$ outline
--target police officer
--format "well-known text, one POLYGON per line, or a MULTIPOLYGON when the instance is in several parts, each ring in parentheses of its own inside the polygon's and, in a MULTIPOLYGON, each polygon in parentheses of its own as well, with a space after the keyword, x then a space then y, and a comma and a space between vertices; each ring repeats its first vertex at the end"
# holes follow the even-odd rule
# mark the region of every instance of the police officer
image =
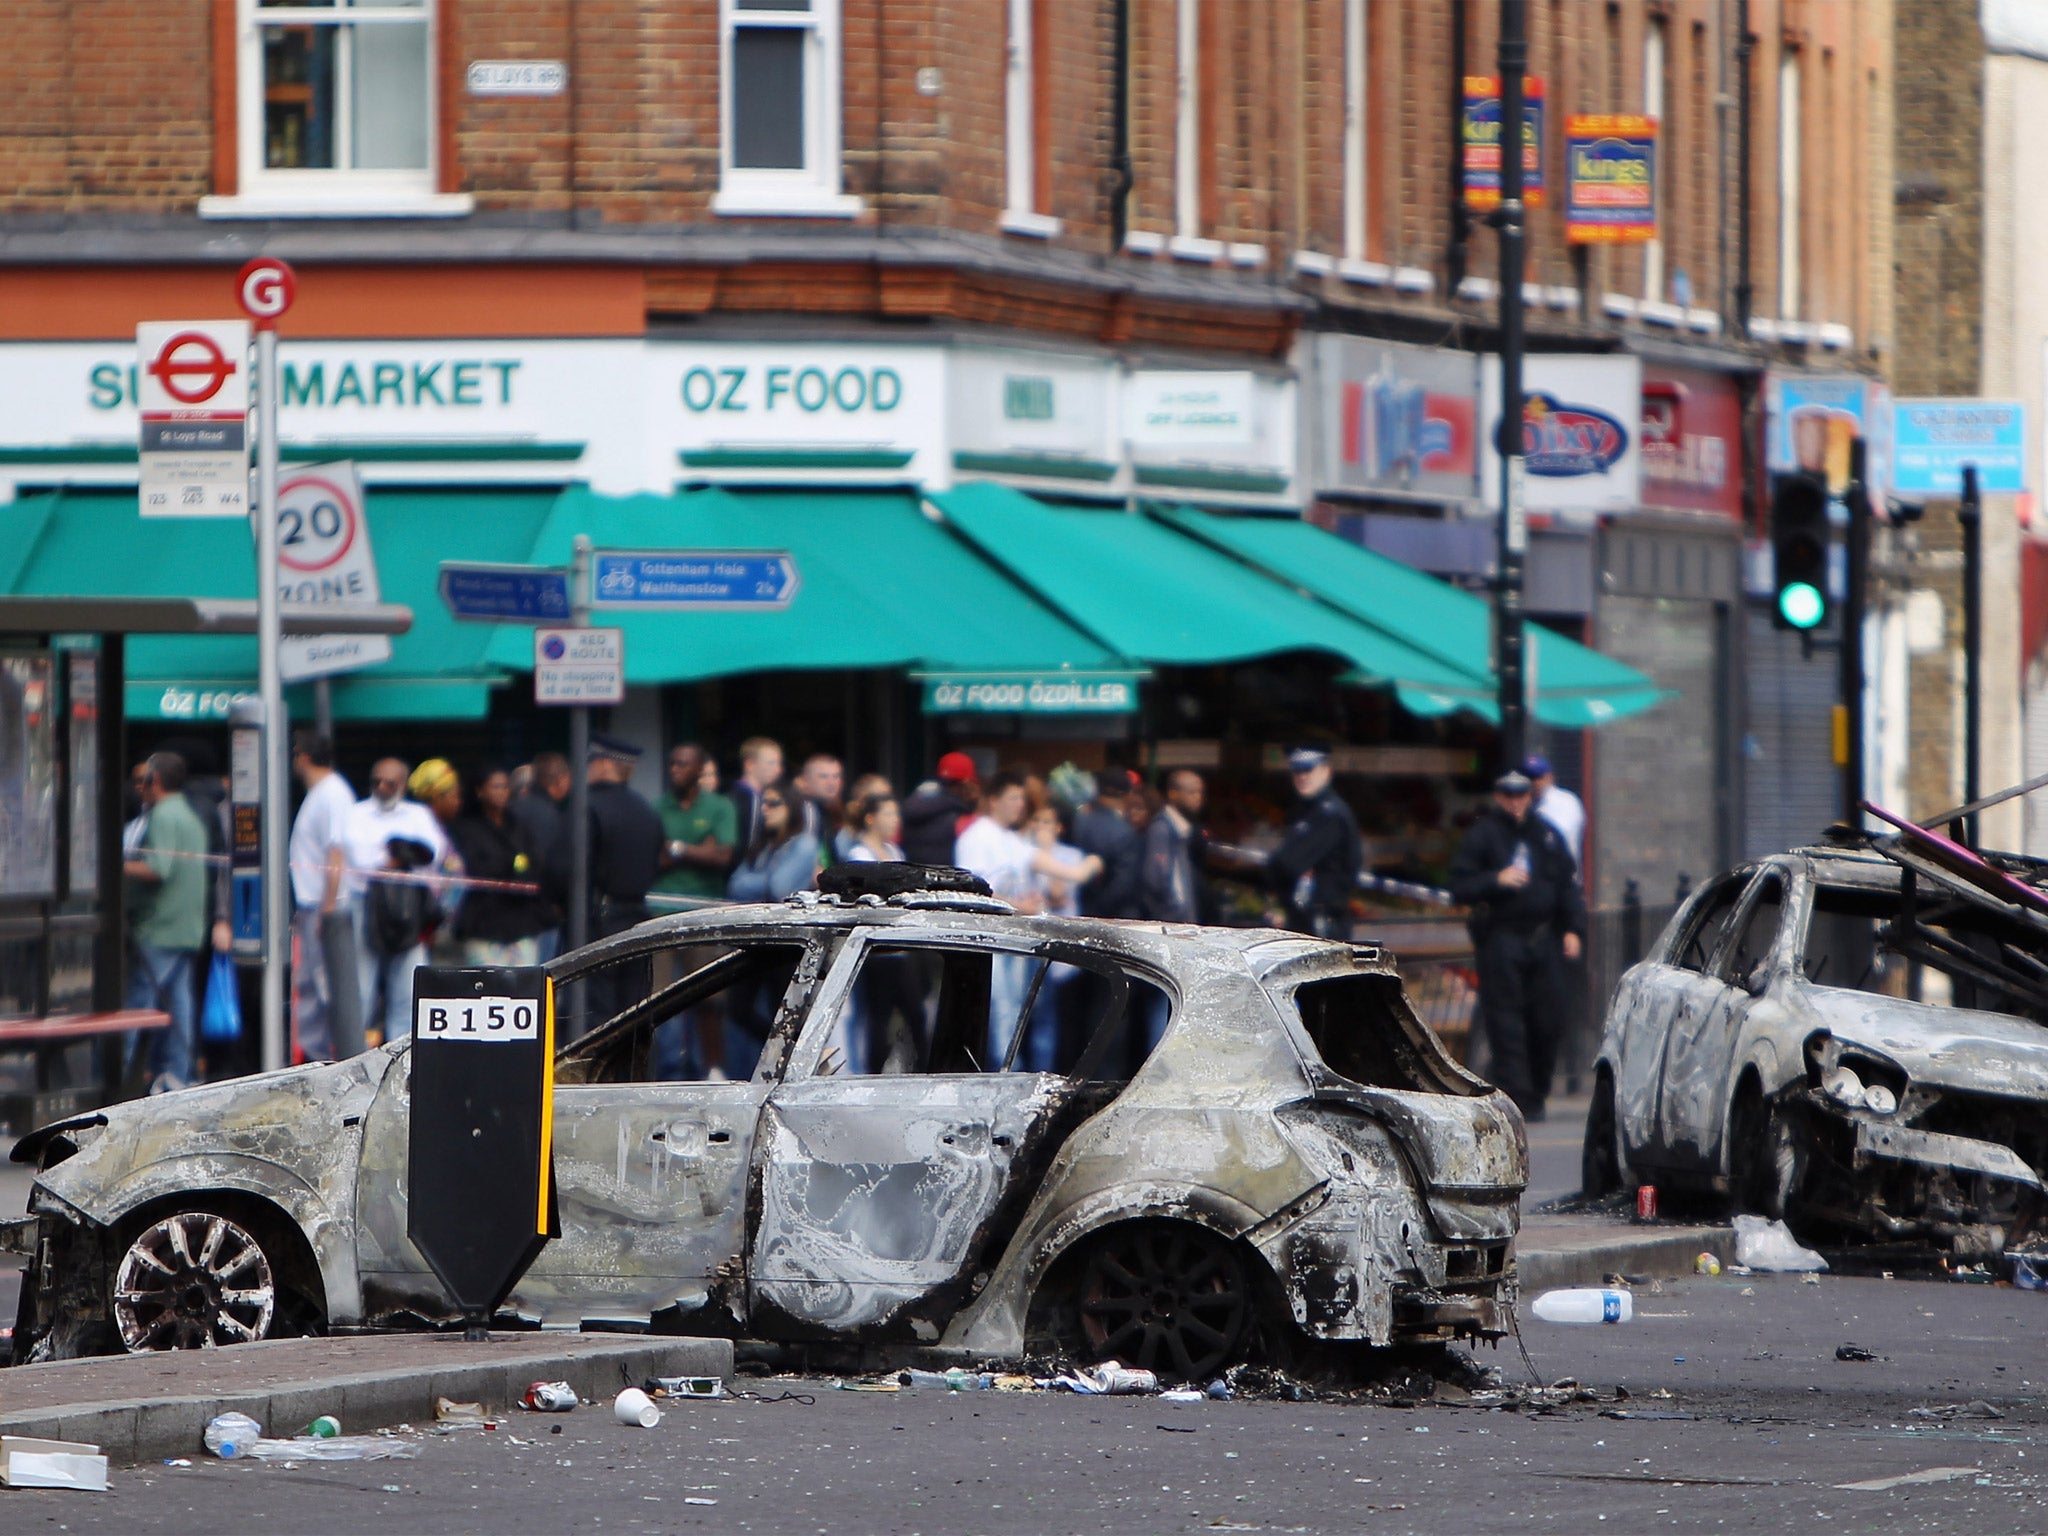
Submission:
MULTIPOLYGON (((590 837, 589 874, 592 939, 620 934, 650 916, 646 896, 658 876, 665 834, 658 812, 627 783, 641 750, 630 743, 602 733, 592 733, 588 762, 590 837)), ((590 978, 582 1025, 598 1024, 648 995, 652 983, 647 959, 607 968, 590 978)), ((572 879, 570 838, 566 826, 552 853, 548 884, 564 906, 572 879)))
POLYGON ((1363 861, 1359 828, 1350 807, 1331 789, 1332 772, 1327 750, 1303 745, 1288 752, 1287 761, 1297 799, 1291 811, 1286 838, 1268 859, 1267 870, 1272 889, 1287 903, 1287 927, 1322 937, 1349 938, 1349 905, 1363 861))
POLYGON ((1493 802, 1472 825, 1453 862, 1448 887, 1471 911, 1469 926, 1475 943, 1479 984, 1479 1016, 1491 1053, 1490 1073, 1494 1083, 1517 1103, 1527 1121, 1543 1120, 1568 992, 1564 961, 1579 958, 1588 921, 1573 856, 1555 826, 1531 812, 1533 783, 1523 772, 1509 771, 1495 780, 1493 802))

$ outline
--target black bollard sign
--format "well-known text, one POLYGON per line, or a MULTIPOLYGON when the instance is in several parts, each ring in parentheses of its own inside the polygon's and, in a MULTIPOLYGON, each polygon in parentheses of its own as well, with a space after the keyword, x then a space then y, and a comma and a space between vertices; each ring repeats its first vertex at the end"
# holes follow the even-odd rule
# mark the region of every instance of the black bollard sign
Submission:
POLYGON ((551 1236, 559 1235, 552 1165, 553 985, 543 968, 422 968, 415 972, 410 1087, 408 1235, 461 1310, 475 1338, 551 1236))

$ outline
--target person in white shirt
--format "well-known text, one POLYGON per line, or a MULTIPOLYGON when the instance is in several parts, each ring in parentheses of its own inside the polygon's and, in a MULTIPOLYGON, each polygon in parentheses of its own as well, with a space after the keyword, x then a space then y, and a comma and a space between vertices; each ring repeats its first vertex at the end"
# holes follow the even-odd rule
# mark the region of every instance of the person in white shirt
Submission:
POLYGON ((1526 758, 1522 772, 1531 780, 1535 795, 1533 806, 1534 812, 1558 830, 1579 868, 1579 881, 1584 885, 1584 837, 1587 813, 1579 796, 1558 784, 1551 763, 1541 754, 1526 758))
POLYGON ((290 881, 294 899, 298 951, 293 973, 293 1018, 299 1054, 308 1061, 348 1059, 364 1049, 359 973, 348 883, 347 822, 356 802, 348 783, 333 767, 333 744, 325 734, 302 729, 292 736, 292 768, 306 791, 292 827, 289 842, 290 881))
POLYGON ((426 847, 429 857, 413 867, 428 870, 439 865, 449 851, 440 824, 426 806, 404 798, 409 765, 388 757, 372 766, 370 796, 356 803, 345 822, 355 912, 360 998, 365 1023, 380 1025, 385 1042, 410 1032, 413 970, 426 963, 426 947, 417 936, 410 946, 383 952, 373 940, 371 884, 379 873, 403 868, 390 849, 395 838, 426 847))
MULTIPOLYGON (((1079 885, 1101 873, 1101 859, 1088 854, 1078 863, 1066 863, 1019 832, 1028 804, 1022 776, 1004 771, 992 777, 985 787, 981 813, 957 836, 954 864, 986 880, 994 894, 1010 902, 1020 913, 1039 914, 1046 909, 1037 878, 1041 873, 1079 885)), ((996 955, 992 966, 987 1065, 992 1068, 1006 1060, 1018 1023, 1032 962, 1022 955, 996 955)))

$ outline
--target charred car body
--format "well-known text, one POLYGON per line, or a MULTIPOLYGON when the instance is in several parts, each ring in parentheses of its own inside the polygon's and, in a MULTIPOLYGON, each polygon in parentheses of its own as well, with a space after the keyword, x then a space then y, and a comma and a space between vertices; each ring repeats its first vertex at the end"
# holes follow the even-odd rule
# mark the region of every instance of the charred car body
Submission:
POLYGON ((1649 957, 1622 976, 1606 1021, 1584 1151, 1584 1190, 1593 1195, 1648 1181, 1718 1192, 1740 1208, 1783 1219, 1807 1239, 1926 1241, 1974 1258, 2042 1243, 2043 1176, 2048 1173, 2048 894, 2048 863, 2004 855, 1976 856, 1909 827, 1898 838, 1843 834, 1839 845, 1800 849, 1746 865, 1701 888, 1674 916, 1649 957))
MULTIPOLYGON (((790 1340, 909 1342, 996 1359, 1052 1347, 1194 1377, 1269 1337, 1390 1344, 1502 1333, 1527 1145, 1513 1105, 1450 1060, 1409 1008, 1397 974, 1380 951, 1282 933, 1021 917, 975 893, 916 891, 824 897, 663 918, 554 961, 559 1013, 594 1025, 558 1055, 553 1139, 562 1233, 542 1251, 501 1312, 531 1324, 641 1328, 790 1340), (750 1081, 664 1082, 656 1069, 662 1025, 711 1006, 761 1025, 767 1044, 750 1081), (911 968, 931 1003, 907 1061, 868 1076, 844 1071, 845 1030, 888 966, 911 968), (1017 1070, 1016 1024, 1056 973, 1079 990, 1073 1041, 1051 1073, 1017 1070), (1161 1017, 1165 1033, 1145 1054, 1146 1020, 1161 1017)), ((40 1164, 29 1207, 37 1225, 15 1338, 16 1360, 241 1340, 292 1331, 445 1323, 454 1311, 406 1234, 409 1047, 402 1041, 349 1060, 165 1095, 61 1123, 23 1139, 14 1156, 40 1164)))

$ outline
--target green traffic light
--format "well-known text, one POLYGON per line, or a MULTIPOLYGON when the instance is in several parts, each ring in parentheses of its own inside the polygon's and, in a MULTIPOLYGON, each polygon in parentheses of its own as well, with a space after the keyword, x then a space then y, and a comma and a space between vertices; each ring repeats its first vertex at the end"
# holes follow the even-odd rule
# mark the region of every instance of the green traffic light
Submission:
POLYGON ((1779 611, 1786 623, 1797 629, 1804 630, 1810 629, 1821 623, 1825 613, 1825 601, 1819 590, 1808 582, 1790 582, 1782 588, 1778 596, 1779 611))

